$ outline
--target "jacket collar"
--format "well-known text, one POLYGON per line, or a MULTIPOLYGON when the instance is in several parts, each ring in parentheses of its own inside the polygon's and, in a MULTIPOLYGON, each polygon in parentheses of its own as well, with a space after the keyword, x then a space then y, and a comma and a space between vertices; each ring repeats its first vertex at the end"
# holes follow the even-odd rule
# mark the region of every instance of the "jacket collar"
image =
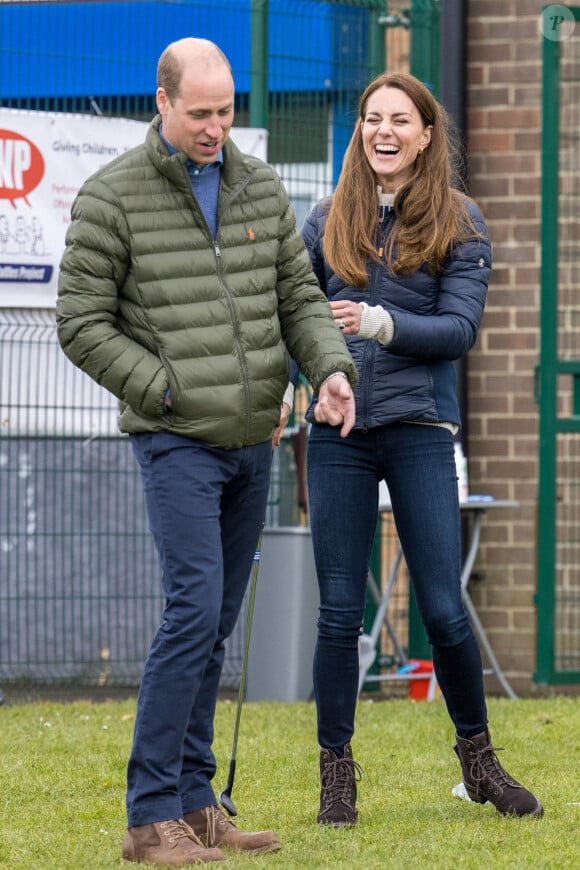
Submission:
MULTIPOLYGON (((183 152, 170 153, 159 132, 162 120, 161 116, 157 115, 150 124, 145 141, 145 146, 149 157, 160 173, 166 176, 177 186, 184 189, 190 189, 190 184, 186 169, 187 157, 183 152)), ((227 188, 233 188, 244 181, 254 170, 254 166, 238 148, 230 137, 224 145, 222 151, 223 164, 221 168, 222 182, 227 188)))

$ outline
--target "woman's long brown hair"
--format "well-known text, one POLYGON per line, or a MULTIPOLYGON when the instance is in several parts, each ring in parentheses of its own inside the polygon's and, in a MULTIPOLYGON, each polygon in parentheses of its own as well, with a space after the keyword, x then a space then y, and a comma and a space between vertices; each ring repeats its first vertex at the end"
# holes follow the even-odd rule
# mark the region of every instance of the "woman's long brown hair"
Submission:
POLYGON ((458 190, 460 179, 453 159, 458 151, 452 138, 450 118, 425 85, 408 73, 384 73, 369 84, 359 100, 359 116, 344 158, 342 170, 332 202, 327 220, 323 245, 325 259, 335 273, 353 286, 366 287, 368 282, 366 265, 369 258, 381 263, 376 247, 377 224, 378 220, 377 180, 365 154, 361 130, 369 97, 380 87, 400 88, 411 99, 418 111, 424 125, 432 127, 430 145, 416 158, 414 175, 397 191, 394 207, 396 219, 385 250, 383 263, 395 273, 412 274, 425 264, 433 274, 439 273, 453 243, 478 236, 466 208, 466 197, 458 190))

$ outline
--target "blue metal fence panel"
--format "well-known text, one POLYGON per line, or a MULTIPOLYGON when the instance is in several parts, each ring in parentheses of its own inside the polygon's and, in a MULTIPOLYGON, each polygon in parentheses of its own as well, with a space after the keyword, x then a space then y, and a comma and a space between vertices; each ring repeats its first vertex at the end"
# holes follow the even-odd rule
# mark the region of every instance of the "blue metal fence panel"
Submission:
MULTIPOLYGON (((210 39, 219 45, 232 63, 238 93, 250 91, 250 40, 251 2, 205 2, 190 0, 186 2, 121 2, 21 3, 0 4, 0 80, 2 84, 2 99, 42 99, 107 95, 147 95, 155 91, 155 65, 161 52, 171 41, 190 35, 210 39)), ((269 71, 269 91, 329 90, 343 87, 347 78, 349 87, 359 90, 366 85, 368 8, 309 0, 289 3, 285 0, 271 0, 269 11, 269 41, 272 58, 269 71)))

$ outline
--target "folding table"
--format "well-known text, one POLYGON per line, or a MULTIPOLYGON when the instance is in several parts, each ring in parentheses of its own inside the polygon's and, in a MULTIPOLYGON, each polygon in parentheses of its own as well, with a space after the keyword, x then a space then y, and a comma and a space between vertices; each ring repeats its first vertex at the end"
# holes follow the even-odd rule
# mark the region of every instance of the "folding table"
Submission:
MULTIPOLYGON (((400 543, 389 572, 384 592, 381 594, 375 579, 369 571, 367 586, 377 608, 370 633, 362 635, 359 642, 359 693, 365 682, 395 680, 430 679, 430 684, 427 696, 428 701, 435 697, 436 679, 434 675, 426 674, 401 673, 401 669, 408 665, 409 659, 398 637, 394 625, 389 618, 388 609, 403 556, 400 543), (383 626, 389 635, 395 651, 395 661, 399 668, 398 672, 373 674, 368 673, 376 658, 383 626)), ((469 592, 469 583, 479 547, 482 518, 489 509, 504 509, 520 507, 517 501, 495 499, 491 496, 473 495, 460 504, 461 514, 467 518, 468 536, 466 550, 462 565, 461 584, 462 598, 476 636, 487 657, 490 667, 484 670, 485 674, 495 674, 506 695, 513 700, 517 697, 502 671, 480 620, 469 592)), ((381 504, 380 511, 390 512, 390 504, 381 504)))

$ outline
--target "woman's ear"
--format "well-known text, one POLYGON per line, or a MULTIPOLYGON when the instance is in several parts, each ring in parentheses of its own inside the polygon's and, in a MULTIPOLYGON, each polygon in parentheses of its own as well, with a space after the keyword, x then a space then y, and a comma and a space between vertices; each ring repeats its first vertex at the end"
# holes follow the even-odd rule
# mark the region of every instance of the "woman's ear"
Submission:
POLYGON ((432 126, 427 126, 424 131, 421 140, 421 147, 424 149, 430 144, 431 140, 431 136, 432 126))

